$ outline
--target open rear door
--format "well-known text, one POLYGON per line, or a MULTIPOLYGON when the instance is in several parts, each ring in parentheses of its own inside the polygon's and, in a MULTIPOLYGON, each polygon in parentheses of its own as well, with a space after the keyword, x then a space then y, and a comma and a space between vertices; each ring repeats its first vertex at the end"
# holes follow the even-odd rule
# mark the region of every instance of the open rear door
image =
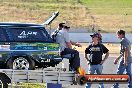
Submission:
POLYGON ((43 24, 44 25, 50 25, 55 18, 59 15, 59 12, 57 11, 53 13, 43 24))

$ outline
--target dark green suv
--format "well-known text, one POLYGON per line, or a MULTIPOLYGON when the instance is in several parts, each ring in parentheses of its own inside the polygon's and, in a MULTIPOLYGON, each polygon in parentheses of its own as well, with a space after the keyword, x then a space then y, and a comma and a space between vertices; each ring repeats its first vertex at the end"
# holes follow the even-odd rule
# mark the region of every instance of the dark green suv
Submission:
POLYGON ((18 69, 35 69, 35 67, 43 67, 54 66, 63 60, 60 58, 59 53, 59 45, 53 42, 53 41, 43 25, 36 24, 18 23, 0 23, 0 68, 18 69))

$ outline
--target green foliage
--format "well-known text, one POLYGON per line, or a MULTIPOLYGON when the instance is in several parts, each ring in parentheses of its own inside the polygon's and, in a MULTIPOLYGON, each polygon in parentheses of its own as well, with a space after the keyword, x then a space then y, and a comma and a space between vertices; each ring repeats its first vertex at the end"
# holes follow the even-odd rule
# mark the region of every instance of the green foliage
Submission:
POLYGON ((96 8, 105 8, 103 7, 110 8, 128 8, 132 7, 132 1, 130 0, 81 0, 83 4, 84 3, 86 6, 96 8))
POLYGON ((81 0, 83 4, 87 7, 93 12, 97 14, 109 14, 107 15, 113 14, 111 15, 115 14, 119 14, 117 15, 126 13, 130 15, 132 14, 132 13, 131 9, 132 11, 132 1, 130 0, 81 0))

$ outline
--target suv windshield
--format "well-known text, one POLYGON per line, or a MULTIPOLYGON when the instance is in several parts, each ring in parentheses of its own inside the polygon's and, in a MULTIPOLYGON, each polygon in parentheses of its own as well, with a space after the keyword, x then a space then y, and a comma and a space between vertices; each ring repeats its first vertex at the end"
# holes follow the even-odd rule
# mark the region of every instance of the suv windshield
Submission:
POLYGON ((40 27, 4 27, 0 28, 0 42, 52 42, 52 40, 47 32, 44 28, 40 27))

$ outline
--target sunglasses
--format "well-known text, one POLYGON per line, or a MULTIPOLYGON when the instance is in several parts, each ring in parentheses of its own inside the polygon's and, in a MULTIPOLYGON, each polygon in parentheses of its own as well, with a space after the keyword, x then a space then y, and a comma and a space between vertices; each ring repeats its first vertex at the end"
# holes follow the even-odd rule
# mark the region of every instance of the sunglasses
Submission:
MULTIPOLYGON (((91 37, 94 38, 97 36, 95 36, 91 37)), ((97 38, 98 38, 99 37, 97 37, 97 38)))
POLYGON ((92 38, 95 38, 95 36, 92 36, 92 38))

